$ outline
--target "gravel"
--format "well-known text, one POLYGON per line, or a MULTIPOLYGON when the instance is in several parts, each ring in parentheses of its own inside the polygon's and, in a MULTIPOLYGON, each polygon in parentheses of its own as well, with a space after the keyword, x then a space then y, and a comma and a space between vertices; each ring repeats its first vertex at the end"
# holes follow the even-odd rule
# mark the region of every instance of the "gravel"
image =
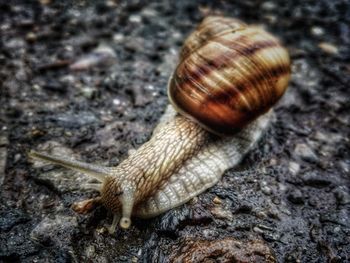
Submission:
POLYGON ((350 182, 350 117, 349 112, 350 6, 347 0, 293 1, 169 1, 82 1, 78 2, 41 0, 5 2, 0 3, 0 188, 0 262, 174 262, 181 260, 185 262, 221 262, 259 260, 263 262, 346 262, 350 260, 349 202, 350 182), (270 31, 279 36, 286 45, 292 57, 292 77, 289 90, 275 108, 275 118, 268 132, 256 148, 235 168, 228 171, 220 182, 191 202, 153 219, 145 220, 135 219, 131 228, 126 231, 118 229, 114 235, 109 235, 104 226, 111 224, 112 216, 102 207, 87 215, 77 215, 69 208, 74 202, 95 196, 96 192, 79 189, 90 180, 83 175, 52 166, 44 166, 28 161, 26 153, 31 149, 55 152, 89 162, 106 165, 117 165, 133 150, 146 142, 167 104, 166 84, 177 63, 178 51, 185 38, 207 14, 218 14, 240 18, 247 22, 265 26, 270 31))

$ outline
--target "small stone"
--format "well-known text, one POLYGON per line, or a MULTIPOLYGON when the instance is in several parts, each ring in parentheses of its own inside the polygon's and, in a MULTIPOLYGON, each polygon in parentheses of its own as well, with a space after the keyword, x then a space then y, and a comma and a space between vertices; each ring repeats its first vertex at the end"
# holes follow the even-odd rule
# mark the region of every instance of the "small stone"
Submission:
POLYGON ((307 144, 303 143, 298 143, 300 144, 297 144, 294 150, 294 153, 295 157, 300 158, 306 161, 311 162, 316 162, 318 161, 318 157, 317 156, 314 152, 307 144))
POLYGON ((4 136, 0 136, 0 186, 2 185, 5 177, 5 171, 7 159, 7 147, 9 143, 7 136, 3 135, 4 136))
POLYGON ((101 45, 98 47, 89 54, 86 55, 80 58, 76 61, 70 65, 70 69, 73 70, 77 71, 90 69, 90 68, 99 66, 104 67, 110 66, 116 62, 116 55, 114 51, 111 47, 103 45, 101 45))
POLYGON ((292 175, 297 175, 299 173, 300 169, 300 165, 297 163, 292 161, 290 162, 289 163, 289 170, 292 175))
POLYGON ((304 198, 302 193, 299 189, 295 189, 291 191, 287 197, 289 201, 295 204, 303 204, 304 202, 304 198))
POLYGON ((212 212, 213 216, 219 219, 230 220, 232 220, 233 216, 232 212, 231 211, 220 206, 215 206, 211 209, 211 214, 212 212))
POLYGON ((339 52, 338 47, 330 43, 324 42, 321 43, 317 46, 326 53, 332 55, 337 55, 339 52))
POLYGON ((38 91, 41 89, 41 86, 37 84, 35 84, 31 87, 35 90, 38 91))
POLYGON ((213 203, 218 204, 222 204, 222 201, 219 197, 215 196, 213 200, 213 203))
POLYGON ((261 188, 262 192, 267 195, 271 195, 272 193, 272 189, 270 188, 271 187, 265 186, 261 188))
POLYGON ((89 258, 93 258, 96 252, 96 250, 94 246, 92 245, 90 245, 86 247, 85 252, 86 256, 89 258))
POLYGON ((125 41, 124 42, 124 46, 127 51, 134 52, 142 52, 143 50, 143 43, 141 39, 135 38, 129 38, 125 41))
POLYGON ((82 95, 85 97, 89 99, 92 99, 96 93, 96 89, 94 88, 89 87, 85 87, 81 89, 82 95))
POLYGON ((344 138, 345 137, 341 134, 333 132, 329 133, 325 133, 318 131, 317 133, 316 131, 315 138, 318 140, 328 144, 335 144, 341 142, 344 138))
POLYGON ((18 154, 15 154, 14 158, 14 162, 16 163, 21 159, 22 155, 20 153, 16 153, 18 154))
POLYGON ((275 9, 276 9, 277 5, 273 2, 271 1, 267 1, 263 3, 261 7, 263 9, 267 11, 271 11, 275 9))
POLYGON ((33 138, 37 138, 42 136, 46 134, 46 132, 42 130, 38 129, 34 127, 33 127, 31 131, 31 135, 33 138))
POLYGON ((275 158, 271 158, 269 162, 269 165, 272 166, 277 166, 278 164, 277 160, 275 158))
POLYGON ((274 232, 264 232, 262 235, 265 240, 269 242, 273 241, 277 241, 280 240, 281 236, 281 234, 274 232))
POLYGON ((259 227, 255 226, 253 229, 253 231, 260 234, 264 233, 264 230, 260 229, 259 227))
POLYGON ((143 18, 139 15, 132 15, 129 17, 129 21, 133 23, 141 23, 142 19, 143 18))
POLYGON ((141 13, 142 15, 142 16, 150 18, 153 17, 157 17, 158 14, 156 10, 148 8, 144 8, 141 13))
POLYGON ((333 191, 335 197, 339 204, 344 205, 349 204, 350 202, 350 198, 349 191, 346 186, 340 186, 333 191))
POLYGON ((118 98, 114 98, 116 99, 113 99, 112 103, 117 106, 119 106, 121 104, 121 100, 118 98))
POLYGON ((262 16, 266 19, 269 24, 274 24, 278 21, 278 17, 275 15, 274 15, 269 14, 267 15, 262 16))
POLYGON ((272 193, 272 189, 269 187, 267 182, 265 181, 261 181, 260 183, 260 187, 262 192, 267 195, 271 195, 272 193))
POLYGON ((323 28, 321 27, 315 26, 311 28, 311 31, 312 35, 317 36, 321 36, 325 34, 323 33, 325 33, 323 28))
POLYGON ((113 36, 113 41, 118 42, 116 43, 120 43, 124 41, 125 37, 123 34, 119 33, 118 33, 114 35, 113 36))
POLYGON ((316 172, 311 171, 309 172, 304 174, 300 177, 305 185, 307 185, 319 188, 320 187, 325 187, 329 186, 332 182, 328 177, 323 176, 320 174, 316 172))
POLYGON ((37 35, 33 32, 29 32, 26 36, 26 40, 30 42, 35 42, 37 39, 37 35))
POLYGON ((349 161, 340 161, 339 164, 340 167, 344 173, 349 173, 350 171, 350 165, 349 161))
POLYGON ((266 219, 268 217, 266 213, 267 212, 261 211, 260 211, 256 213, 256 216, 260 219, 266 219))

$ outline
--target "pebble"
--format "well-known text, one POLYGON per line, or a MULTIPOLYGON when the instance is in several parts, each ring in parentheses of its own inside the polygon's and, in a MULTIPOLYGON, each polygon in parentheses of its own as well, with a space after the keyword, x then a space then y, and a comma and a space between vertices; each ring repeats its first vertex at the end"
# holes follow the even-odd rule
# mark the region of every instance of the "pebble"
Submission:
POLYGON ((260 183, 260 187, 262 192, 267 195, 271 195, 272 193, 272 189, 269 187, 267 182, 265 181, 261 181, 260 183))
POLYGON ((323 33, 325 33, 323 28, 318 26, 315 26, 311 28, 311 34, 315 36, 321 36, 325 34, 323 33))
POLYGON ((289 161, 289 172, 293 175, 297 175, 299 173, 300 169, 300 165, 296 162, 291 161, 290 163, 289 161))
POLYGON ((260 224, 260 225, 255 226, 253 229, 254 232, 261 234, 263 238, 267 241, 275 241, 280 239, 281 238, 281 234, 277 233, 273 228, 263 225, 260 224))
POLYGON ((226 220, 232 220, 233 216, 232 212, 228 209, 226 209, 221 206, 214 206, 211 210, 211 212, 215 218, 226 220))
POLYGON ((143 40, 142 39, 129 37, 128 39, 124 41, 124 47, 127 51, 134 52, 143 52, 144 50, 143 44, 143 40))
POLYGON ((270 188, 271 187, 265 186, 261 188, 262 192, 267 195, 271 195, 272 193, 272 189, 270 188))
POLYGON ((89 99, 92 99, 96 93, 98 91, 94 88, 90 87, 83 87, 81 90, 83 96, 89 99))
POLYGON ((348 204, 350 203, 350 199, 349 188, 348 190, 346 186, 338 186, 333 192, 335 197, 339 204, 344 205, 348 204))
POLYGON ((276 232, 264 232, 262 235, 265 240, 269 242, 273 241, 277 241, 280 240, 281 236, 282 235, 276 232))
POLYGON ((334 144, 341 142, 344 138, 342 134, 331 132, 333 133, 327 132, 328 133, 324 132, 318 131, 315 134, 315 139, 323 143, 335 145, 334 144))
POLYGON ((35 42, 37 39, 37 35, 33 32, 29 32, 28 34, 27 32, 26 39, 27 41, 31 42, 35 42))
POLYGON ((106 67, 111 65, 115 63, 116 61, 116 55, 114 51, 111 47, 103 45, 101 45, 98 47, 89 54, 83 56, 70 65, 70 69, 76 71, 87 70, 93 67, 100 66, 106 67))
POLYGON ((304 197, 302 193, 299 189, 293 189, 288 195, 287 197, 290 202, 296 204, 303 204, 304 202, 304 197))
POLYGON ((316 162, 318 161, 318 157, 314 152, 307 144, 304 143, 300 143, 296 145, 294 151, 294 156, 299 159, 302 159, 309 162, 316 162))
POLYGON ((7 136, 3 135, 1 136, 0 137, 0 186, 2 185, 5 177, 5 171, 7 159, 7 147, 9 143, 7 136))
POLYGON ((213 203, 216 204, 222 204, 222 200, 218 197, 216 195, 213 200, 213 203))
POLYGON ((253 229, 253 231, 260 234, 264 233, 264 230, 260 229, 259 227, 255 226, 253 229))
POLYGON ((344 173, 349 173, 350 171, 350 164, 349 160, 347 161, 339 161, 339 165, 341 169, 344 173))
POLYGON ((158 13, 156 10, 149 8, 144 8, 141 13, 142 15, 142 16, 150 18, 153 17, 157 17, 158 13))
POLYGON ((115 34, 113 36, 113 41, 117 43, 120 43, 124 41, 125 37, 123 34, 119 33, 115 34))
POLYGON ((93 258, 96 252, 95 246, 91 245, 87 246, 85 249, 85 253, 88 258, 93 258))
POLYGON ((320 42, 322 43, 319 43, 318 47, 326 53, 332 55, 336 55, 340 52, 339 51, 338 47, 330 43, 324 42, 320 42))
POLYGON ((129 20, 130 22, 139 24, 140 23, 142 22, 142 17, 139 15, 130 15, 129 20))
POLYGON ((332 182, 330 178, 322 176, 322 175, 316 172, 312 171, 306 173, 301 175, 300 177, 304 184, 307 185, 315 187, 325 187, 329 186, 332 182))
POLYGON ((267 11, 271 11, 275 9, 276 9, 277 5, 275 3, 271 1, 268 1, 264 2, 261 6, 261 8, 267 11))

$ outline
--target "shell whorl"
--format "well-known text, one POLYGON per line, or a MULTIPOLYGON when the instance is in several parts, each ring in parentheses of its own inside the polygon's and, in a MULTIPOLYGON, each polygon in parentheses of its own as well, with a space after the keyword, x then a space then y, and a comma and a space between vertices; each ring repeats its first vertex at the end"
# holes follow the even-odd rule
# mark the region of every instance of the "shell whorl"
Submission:
POLYGON ((288 52, 274 36, 260 28, 247 25, 235 19, 220 17, 207 17, 187 39, 180 54, 180 62, 169 82, 168 93, 171 102, 180 113, 197 122, 205 128, 215 133, 222 134, 230 134, 236 132, 267 111, 276 103, 286 90, 290 76, 290 62, 288 52))

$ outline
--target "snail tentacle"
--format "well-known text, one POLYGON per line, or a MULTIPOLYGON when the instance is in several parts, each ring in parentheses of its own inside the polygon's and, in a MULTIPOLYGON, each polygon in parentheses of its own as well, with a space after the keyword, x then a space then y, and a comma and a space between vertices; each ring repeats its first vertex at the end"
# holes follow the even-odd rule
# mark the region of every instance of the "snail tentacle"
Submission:
POLYGON ((120 214, 113 214, 113 219, 112 223, 108 228, 107 226, 108 231, 110 234, 114 234, 117 226, 118 226, 119 221, 121 217, 120 214))
POLYGON ((83 173, 92 177, 96 179, 101 182, 105 182, 106 178, 107 177, 111 175, 111 170, 109 167, 105 167, 93 164, 83 162, 74 160, 75 159, 68 159, 68 158, 51 155, 44 153, 40 153, 32 150, 28 154, 30 158, 36 159, 65 167, 73 170, 79 172, 83 173))
POLYGON ((120 197, 120 201, 122 208, 122 217, 120 220, 120 226, 125 229, 129 228, 131 224, 131 219, 130 219, 134 206, 134 192, 133 188, 129 186, 127 187, 124 186, 124 189, 122 186, 123 191, 122 195, 120 197))

